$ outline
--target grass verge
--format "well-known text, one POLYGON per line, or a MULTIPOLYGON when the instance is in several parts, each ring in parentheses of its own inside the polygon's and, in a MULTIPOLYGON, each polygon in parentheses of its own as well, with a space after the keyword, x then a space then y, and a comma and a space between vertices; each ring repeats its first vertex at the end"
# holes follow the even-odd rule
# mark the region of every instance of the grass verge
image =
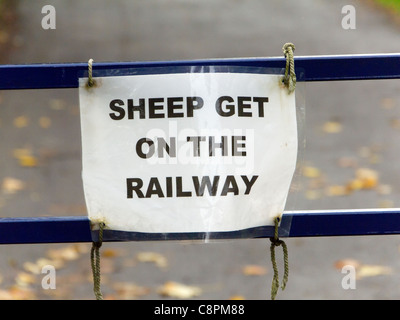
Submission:
POLYGON ((400 15, 400 0, 375 0, 375 2, 386 9, 391 13, 393 14, 400 15))

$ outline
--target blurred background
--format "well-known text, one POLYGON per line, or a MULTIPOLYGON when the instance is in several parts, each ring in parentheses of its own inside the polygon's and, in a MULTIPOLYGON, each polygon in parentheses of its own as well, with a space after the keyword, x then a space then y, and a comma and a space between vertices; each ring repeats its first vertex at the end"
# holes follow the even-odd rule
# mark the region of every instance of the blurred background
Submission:
MULTIPOLYGON (((288 41, 296 45, 295 56, 311 55, 400 53, 400 0, 345 1, 311 0, 290 1, 286 0, 145 0, 67 0, 0 0, 0 64, 42 63, 102 61, 133 61, 282 56, 282 45, 288 41), (43 29, 44 5, 53 5, 56 14, 55 29, 43 29), (341 11, 346 4, 355 8, 355 25, 349 29, 346 14, 341 11)), ((304 98, 306 114, 303 125, 306 145, 301 155, 302 174, 296 178, 297 187, 289 195, 287 210, 386 208, 400 207, 400 80, 372 81, 302 83, 299 89, 304 98)), ((0 217, 13 217, 86 215, 81 176, 81 146, 78 89, 47 90, 0 91, 0 217)), ((269 299, 272 276, 268 239, 203 242, 151 242, 105 243, 102 248, 102 289, 105 299, 269 299)), ((285 292, 280 290, 276 299, 400 299, 400 238, 396 236, 360 236, 356 237, 292 238, 286 240, 289 251, 290 278, 285 292), (341 267, 351 264, 357 271, 356 289, 343 290, 341 267)), ((89 256, 90 244, 43 244, 39 245, 0 245, 0 299, 94 299, 89 256), (56 267, 56 290, 43 290, 41 269, 46 263, 56 267)))

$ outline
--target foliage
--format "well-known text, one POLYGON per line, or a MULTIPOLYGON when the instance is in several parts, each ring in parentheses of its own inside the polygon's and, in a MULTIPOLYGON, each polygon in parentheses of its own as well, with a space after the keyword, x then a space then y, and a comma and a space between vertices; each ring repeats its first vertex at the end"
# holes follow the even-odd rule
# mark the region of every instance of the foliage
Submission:
POLYGON ((375 0, 376 3, 382 6, 387 9, 393 14, 395 14, 400 15, 400 0, 375 0))

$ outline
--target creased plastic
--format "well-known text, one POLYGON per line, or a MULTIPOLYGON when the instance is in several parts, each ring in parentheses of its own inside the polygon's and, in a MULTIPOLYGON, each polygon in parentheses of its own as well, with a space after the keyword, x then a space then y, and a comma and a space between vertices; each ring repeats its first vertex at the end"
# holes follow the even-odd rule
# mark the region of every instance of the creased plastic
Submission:
POLYGON ((269 73, 261 70, 208 67, 204 68, 194 67, 182 73, 146 74, 95 78, 97 85, 91 89, 86 86, 87 78, 81 78, 79 91, 81 116, 83 169, 82 174, 86 203, 90 220, 94 222, 105 222, 108 229, 146 233, 207 232, 233 231, 262 226, 272 226, 274 218, 282 215, 296 166, 298 145, 295 93, 289 94, 281 82, 282 75, 275 72, 269 73))

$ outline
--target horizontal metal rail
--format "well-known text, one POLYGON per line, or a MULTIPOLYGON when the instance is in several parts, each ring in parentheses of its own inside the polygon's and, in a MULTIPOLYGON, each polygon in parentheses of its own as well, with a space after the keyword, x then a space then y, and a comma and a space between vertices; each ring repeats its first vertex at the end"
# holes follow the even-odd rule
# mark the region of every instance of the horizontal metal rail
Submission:
MULTIPOLYGON (((288 211, 283 214, 281 224, 279 228, 279 236, 284 238, 295 237, 321 237, 344 236, 400 234, 400 209, 370 209, 368 210, 340 210, 318 211, 288 211)), ((93 242, 97 240, 98 232, 92 229, 88 217, 83 216, 75 217, 44 217, 22 218, 0 218, 0 244, 49 243, 93 242)), ((272 226, 265 226, 239 231, 228 232, 196 233, 147 233, 104 230, 103 240, 108 242, 119 241, 148 241, 171 240, 205 240, 251 238, 268 238, 274 236, 274 230, 272 226)))
MULTIPOLYGON (((349 80, 396 79, 400 79, 400 53, 394 54, 351 55, 319 56, 301 56, 295 57, 295 66, 299 81, 326 81, 349 80)), ((78 88, 78 80, 88 69, 87 63, 64 63, 61 64, 4 65, 0 65, 0 90, 74 88, 78 88)), ((208 60, 176 61, 167 61, 127 62, 93 63, 93 77, 98 72, 106 70, 122 71, 143 69, 154 67, 164 67, 173 68, 195 66, 199 67, 206 66, 233 66, 252 67, 285 68, 285 59, 281 57, 273 57, 271 58, 212 59, 208 60)))

